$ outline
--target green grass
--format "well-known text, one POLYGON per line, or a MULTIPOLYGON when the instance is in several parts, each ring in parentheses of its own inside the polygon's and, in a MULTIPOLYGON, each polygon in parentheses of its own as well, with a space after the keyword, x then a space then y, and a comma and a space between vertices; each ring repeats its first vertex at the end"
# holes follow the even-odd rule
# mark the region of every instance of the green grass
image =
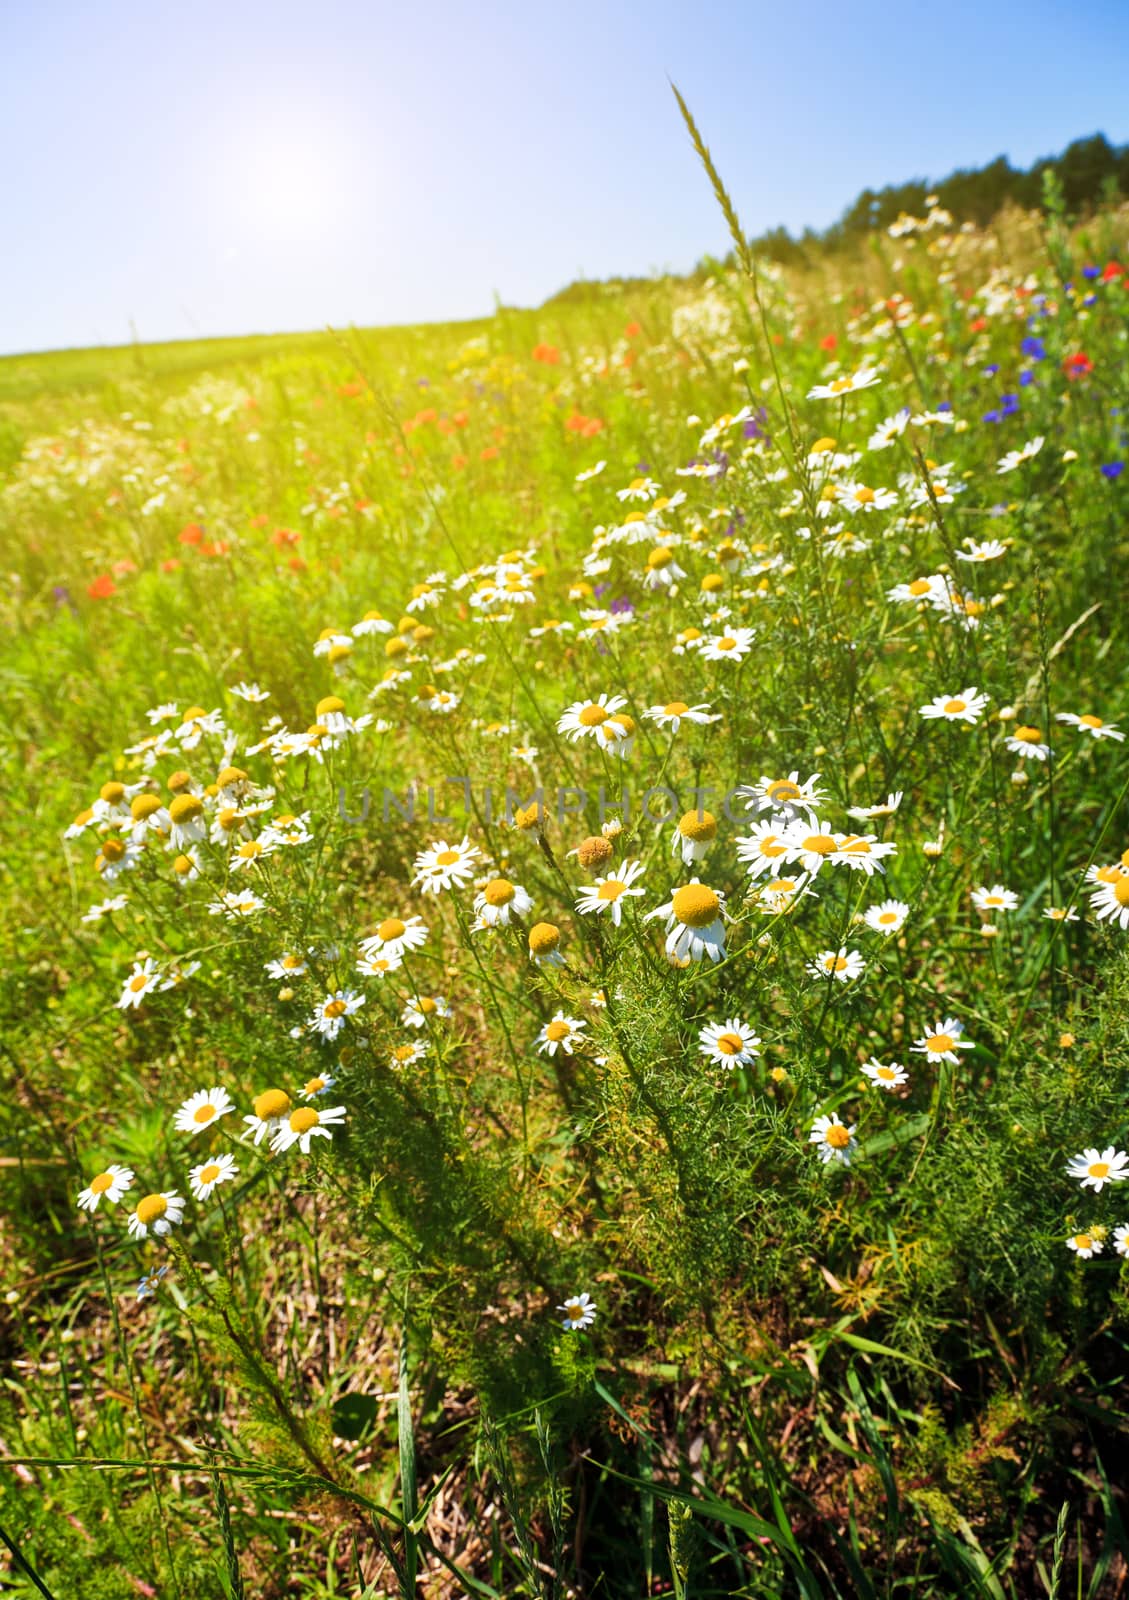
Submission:
POLYGON ((463 1595, 1116 1596, 1125 1582, 1126 1270, 1112 1233, 1129 1215, 1116 1182, 1093 1194, 1065 1173, 1078 1151, 1128 1143, 1129 975, 1123 929, 1094 915, 1090 866, 1116 886, 1127 835, 1128 746, 1054 720, 1060 712, 1127 718, 1128 478, 1101 471, 1126 459, 1128 296, 1110 261, 1125 213, 1071 225, 1052 191, 1049 222, 1005 217, 991 235, 930 230, 792 276, 764 267, 628 286, 470 325, 336 332, 14 358, 0 364, 0 533, 4 563, 0 837, 0 1176, 6 1272, 0 1521, 12 1594, 117 1597, 463 1595), (759 895, 800 861, 751 878, 735 844, 758 821, 727 793, 818 772, 819 816, 839 841, 789 909, 759 895), (70 823, 114 783, 172 804, 187 770, 212 828, 187 882, 158 832, 113 883, 98 878, 134 824, 110 806, 64 841, 70 823), (345 1116, 305 1153, 239 1139, 255 1097, 327 1074, 345 1116), (671 964, 655 912, 694 876, 726 899, 725 958, 671 964), (189 1169, 227 1151, 240 1168, 163 1240, 130 1238, 125 1218, 149 1191, 189 1194, 189 1169), (411 885, 419 852, 466 834, 478 851, 472 882, 433 894, 411 885), (358 941, 418 915, 429 935, 385 976, 357 972, 358 941), (642 864, 621 923, 578 910, 576 896, 632 859, 642 864), (557 719, 602 694, 623 696, 621 739, 568 738, 557 719), (533 903, 508 926, 474 929, 476 889, 516 882, 533 903), (700 1051, 700 1030, 741 1022, 760 1040, 735 1071, 700 1051), (182 1101, 215 1085, 232 1096, 232 1112, 192 1136, 173 1126, 182 1101), (704 858, 684 865, 671 846, 676 817, 705 807, 718 823, 704 858), (80 1212, 76 1194, 112 1161, 137 1174, 123 1203, 80 1212), (633 803, 602 870, 582 841, 601 832, 600 790, 633 803), (856 1131, 851 1165, 820 1161, 810 1130, 829 1114, 856 1131), (975 725, 922 718, 919 707, 974 687, 989 698, 975 725), (920 577, 978 599, 970 611, 887 597, 920 577), (937 1062, 912 1048, 951 1016, 973 1045, 937 1062), (146 960, 177 981, 123 1010, 118 997, 146 960), (879 383, 832 399, 806 399, 812 386, 872 365, 879 383), (558 927, 565 965, 532 963, 528 935, 538 922, 558 927), (338 990, 365 997, 324 1040, 309 1024, 338 990), (711 709, 673 734, 643 713, 677 700, 711 709), (582 1290, 597 1304, 591 1328, 563 1330, 556 1307, 582 1290), (861 835, 896 846, 873 875, 846 866, 861 835), (866 962, 851 982, 808 970, 842 946, 866 962), (905 1066, 908 1082, 888 1094, 861 1073, 870 1059, 905 1066), (749 628, 748 653, 687 647, 687 629, 722 640, 749 628), (889 898, 909 908, 892 937, 861 918, 889 898), (842 509, 858 484, 894 492, 888 509, 842 509), (330 696, 376 721, 336 738, 330 696), (209 908, 242 889, 264 907, 233 921, 209 908), (978 911, 970 897, 1000 884, 1016 894, 1014 910, 978 911), (1051 760, 1007 748, 1022 726, 1038 728, 1051 760), (872 449, 874 428, 906 407, 918 421, 872 449), (558 1014, 577 1038, 572 1055, 543 1048, 558 1014), (313 649, 324 629, 354 639, 336 662, 313 649), (902 804, 869 822, 847 815, 896 791, 902 804), (1005 543, 993 560, 960 561, 966 540, 1005 543), (1082 1260, 1066 1240, 1100 1229, 1101 1252, 1082 1260), (370 609, 398 631, 351 636, 370 609), (309 813, 298 843, 264 830, 309 813), (1011 472, 1000 460, 1040 436, 1044 444, 1011 472), (124 907, 86 923, 88 907, 121 892, 124 907), (230 693, 252 680, 271 693, 260 706, 230 693), (676 474, 725 452, 719 476, 676 474), (540 789, 539 815, 505 815, 540 789), (237 867, 241 844, 277 847, 237 867), (139 1303, 138 1279, 170 1268, 139 1303))

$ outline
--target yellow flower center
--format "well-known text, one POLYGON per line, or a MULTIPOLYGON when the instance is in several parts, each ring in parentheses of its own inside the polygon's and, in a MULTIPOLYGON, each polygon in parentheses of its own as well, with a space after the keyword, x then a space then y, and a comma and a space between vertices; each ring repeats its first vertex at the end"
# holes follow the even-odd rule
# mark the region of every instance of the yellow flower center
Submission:
POLYGON ((869 504, 874 502, 876 497, 874 489, 864 486, 860 486, 855 492, 855 498, 858 503, 865 504, 869 504))
POLYGON ((184 876, 190 873, 194 868, 194 863, 189 856, 181 854, 176 857, 173 864, 173 870, 177 875, 184 876))
POLYGON ((289 1118, 289 1128, 295 1133, 300 1134, 305 1133, 317 1126, 320 1120, 319 1113, 311 1107, 299 1107, 292 1112, 289 1118))
POLYGON ((168 1208, 168 1203, 162 1194, 151 1194, 141 1199, 136 1208, 136 1215, 140 1223, 147 1225, 155 1221, 164 1215, 168 1208))
POLYGON ((253 1102, 253 1114, 262 1122, 285 1115, 290 1110, 291 1102, 289 1094, 277 1089, 268 1089, 257 1096, 253 1102))
POLYGON ((706 927, 716 920, 720 907, 719 896, 705 885, 691 884, 678 889, 672 897, 672 908, 675 918, 684 925, 694 928, 706 927))
POLYGON ((1028 743, 1039 743, 1041 740, 1041 731, 1037 728, 1029 726, 1022 726, 1017 728, 1014 736, 1016 740, 1028 743))
POLYGON ((219 773, 216 780, 217 788, 222 789, 240 783, 247 782, 248 774, 242 769, 230 765, 219 773))
POLYGON ((879 914, 877 921, 885 926, 894 923, 898 920, 898 913, 887 911, 879 914))
POLYGON ((120 838, 108 837, 101 842, 101 854, 106 862, 113 863, 122 859, 125 854, 125 844, 120 838))
POLYGON ((1092 729, 1097 729, 1103 727, 1104 723, 1102 719, 1092 714, 1084 714, 1079 717, 1079 721, 1082 725, 1092 729))
POLYGON ((315 1094, 321 1092, 325 1086, 325 1079, 317 1076, 307 1081, 304 1087, 307 1094, 315 1094))
POLYGON ((609 713, 602 707, 596 704, 589 704, 581 710, 578 716, 578 720, 583 727, 597 727, 607 720, 609 713))
POLYGON ((460 860, 460 851, 448 849, 438 853, 436 857, 436 863, 441 866, 449 866, 454 864, 460 860))
POLYGON ((555 925, 545 922, 534 924, 529 934, 529 947, 532 953, 536 955, 548 954, 556 949, 560 940, 560 931, 555 925))
POLYGON ((112 805, 118 805, 124 798, 125 791, 123 783, 117 781, 110 781, 103 785, 99 791, 101 799, 112 805))
POLYGON ((187 708, 183 715, 183 722, 187 723, 195 721, 205 717, 207 713, 205 708, 197 705, 187 708))
POLYGON ((660 570, 673 561, 673 553, 668 547, 656 547, 650 553, 647 559, 647 565, 652 570, 660 570))
POLYGON ((942 1054, 954 1050, 955 1042, 954 1037, 946 1033, 939 1033, 926 1038, 926 1048, 929 1053, 942 1054))
POLYGON ((202 1168, 198 1175, 198 1182, 201 1186, 213 1183, 218 1179, 221 1173, 222 1169, 217 1163, 210 1163, 202 1168))
POLYGON ((383 920, 377 930, 377 937, 383 942, 388 942, 399 938, 406 932, 406 925, 400 919, 393 917, 383 920))
POLYGON ((963 699, 955 698, 945 702, 943 709, 947 714, 957 714, 961 713, 967 709, 967 704, 963 699))
POLYGON ((1087 1170, 1090 1177, 1097 1179, 1104 1179, 1108 1176, 1110 1169, 1110 1164, 1104 1161, 1098 1161, 1090 1164, 1087 1170))
POLYGON ((190 794, 180 794, 170 803, 169 812, 173 824, 182 824, 200 816, 203 811, 203 803, 197 796, 190 794))
POLYGON ((1114 897, 1119 905, 1123 907, 1129 906, 1129 876, 1122 876, 1114 886, 1114 897))
POLYGON ((871 853, 871 848, 869 843, 866 839, 859 836, 851 836, 842 842, 839 847, 840 853, 865 855, 871 853))
POLYGON ((558 1042, 568 1036, 570 1030, 567 1022, 556 1020, 546 1026, 546 1040, 553 1042, 558 1042))
POLYGON ((673 701, 665 705, 664 710, 664 714, 668 716, 680 717, 688 711, 689 707, 687 703, 679 701, 673 701))
POLYGON ((932 587, 928 579, 918 579, 910 583, 908 587, 911 595, 915 597, 920 597, 929 593, 932 587))
POLYGON ((718 1037, 716 1043, 718 1050, 726 1056, 734 1056, 742 1053, 744 1046, 744 1041, 739 1034, 732 1032, 725 1032, 718 1037))
POLYGON ((94 1177, 89 1186, 92 1193, 100 1195, 106 1192, 113 1186, 114 1180, 113 1175, 107 1172, 103 1172, 94 1177))
POLYGON ((836 852, 838 847, 833 837, 825 834, 808 835, 803 841, 801 848, 806 852, 821 855, 829 855, 836 852))
POLYGON ((304 963, 301 957, 293 954, 286 954, 282 960, 282 965, 289 970, 293 970, 304 967, 304 963))
POLYGON ((850 1141, 850 1133, 846 1126, 836 1123, 827 1128, 824 1136, 826 1143, 834 1149, 840 1150, 846 1148, 850 1141))
POLYGON ((135 993, 139 993, 147 987, 150 981, 150 975, 145 973, 138 973, 129 980, 128 988, 135 993))
POLYGON ((1088 1250, 1092 1248, 1093 1243, 1093 1239, 1091 1235, 1083 1233, 1075 1236, 1073 1241, 1076 1247, 1081 1250, 1088 1250))
POLYGON ((487 903, 496 908, 507 905, 515 898, 515 886, 510 882, 502 878, 496 878, 488 883, 484 891, 484 897, 487 903))
POLYGON ((626 890, 626 884, 618 880, 609 879, 598 886, 598 898, 603 901, 612 902, 616 901, 626 890))
POLYGON ((791 780, 777 780, 770 783, 766 790, 766 797, 775 802, 786 802, 801 798, 802 792, 799 786, 791 780))
POLYGON ((716 648, 719 650, 729 652, 737 647, 737 641, 729 636, 725 636, 717 641, 716 648))
POLYGON ((820 454, 832 451, 836 448, 836 440, 829 437, 820 437, 811 447, 810 454, 820 454))
POLYGON ((713 814, 703 810, 695 810, 685 813, 678 824, 679 833, 686 838, 696 842, 702 842, 713 839, 717 832, 717 821, 713 814))
POLYGON ((323 1015, 328 1019, 335 1019, 340 1017, 345 1014, 347 1010, 347 1006, 345 1001, 338 999, 334 999, 327 1002, 323 1011, 323 1015))
POLYGON ((151 794, 142 794, 134 797, 131 803, 131 814, 135 821, 144 821, 160 809, 161 802, 158 796, 151 794))
POLYGON ((254 859, 263 853, 263 846, 258 840, 250 840, 240 845, 237 852, 238 857, 245 860, 254 859))
POLYGON ((718 592, 724 588, 725 580, 723 574, 708 574, 702 579, 701 586, 702 592, 709 593, 714 593, 718 592))

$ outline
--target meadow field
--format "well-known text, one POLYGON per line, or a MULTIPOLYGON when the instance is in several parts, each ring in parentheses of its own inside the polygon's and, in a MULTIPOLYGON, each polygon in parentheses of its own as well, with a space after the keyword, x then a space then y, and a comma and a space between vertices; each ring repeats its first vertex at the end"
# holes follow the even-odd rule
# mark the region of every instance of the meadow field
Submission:
POLYGON ((0 360, 3 721, 0 725, 0 1225, 5 1267, 0 1322, 0 1590, 64 1600, 439 1596, 1112 1598, 1129 1592, 1129 962, 1129 207, 1070 222, 1051 187, 1049 210, 959 228, 938 204, 796 272, 736 253, 689 279, 579 289, 538 311, 499 310, 481 323, 73 352, 0 360))

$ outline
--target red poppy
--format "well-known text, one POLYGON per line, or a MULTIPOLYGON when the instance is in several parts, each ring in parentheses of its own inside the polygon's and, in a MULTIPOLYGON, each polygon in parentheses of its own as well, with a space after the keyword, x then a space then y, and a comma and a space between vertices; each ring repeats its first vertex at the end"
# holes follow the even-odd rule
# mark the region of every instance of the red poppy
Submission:
POLYGON ((454 413, 451 419, 455 427, 461 429, 466 427, 469 422, 469 414, 464 410, 454 413))
POLYGON ((267 526, 270 520, 269 515, 264 513, 256 515, 250 519, 250 528, 257 529, 267 526))
POLYGON ((531 354, 533 360, 544 364, 553 365, 558 364, 560 360, 560 352, 556 347, 545 343, 538 343, 534 348, 531 354))
POLYGON ((480 459, 484 461, 492 460, 497 458, 499 452, 496 446, 486 446, 480 452, 480 459))
POLYGON ((824 336, 819 341, 819 346, 822 350, 830 352, 836 350, 838 341, 836 336, 832 333, 824 336))
POLYGON ((1093 371, 1093 361, 1083 352, 1077 352, 1064 360, 1063 368, 1068 379, 1073 380, 1087 376, 1093 371))
POLYGON ((179 542, 185 545, 195 546, 200 544, 204 537, 204 528, 195 522, 184 525, 179 535, 179 542))
POLYGON ((969 326, 970 332, 979 333, 984 331, 987 327, 987 319, 981 316, 974 319, 970 322, 969 326))
POLYGON ((636 338, 642 331, 641 324, 636 321, 630 321, 625 326, 624 333, 627 338, 636 338))
POLYGON ((166 573, 170 573, 181 568, 182 563, 179 558, 169 558, 162 561, 160 565, 160 570, 166 573))
POLYGON ((1118 262, 1111 260, 1104 268, 1101 275, 1101 281, 1110 281, 1122 276, 1125 271, 1118 262))
POLYGON ((278 548, 295 545, 300 541, 301 534, 283 527, 277 527, 271 535, 271 542, 278 548))
POLYGON ((87 592, 89 599, 107 599, 114 595, 116 587, 112 577, 108 574, 102 574, 97 577, 88 585, 87 592))
POLYGON ((469 458, 464 454, 456 454, 452 459, 451 464, 453 469, 458 470, 462 470, 466 468, 469 463, 469 458))

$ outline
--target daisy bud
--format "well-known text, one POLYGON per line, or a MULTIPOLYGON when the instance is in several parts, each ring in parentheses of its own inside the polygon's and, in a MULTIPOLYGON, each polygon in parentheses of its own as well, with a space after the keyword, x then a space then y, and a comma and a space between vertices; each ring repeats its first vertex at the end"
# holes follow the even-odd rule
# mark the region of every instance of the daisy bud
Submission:
POLYGON ((943 845, 942 840, 939 839, 925 842, 922 847, 925 856, 932 859, 941 856, 943 849, 943 845))
POLYGON ((1011 783, 1016 786, 1021 786, 1026 785, 1029 781, 1028 775, 1023 769, 1018 769, 1011 774, 1011 783))
POLYGON ((998 936, 999 932, 998 926, 988 923, 983 923, 980 927, 979 931, 982 937, 990 939, 998 936))

